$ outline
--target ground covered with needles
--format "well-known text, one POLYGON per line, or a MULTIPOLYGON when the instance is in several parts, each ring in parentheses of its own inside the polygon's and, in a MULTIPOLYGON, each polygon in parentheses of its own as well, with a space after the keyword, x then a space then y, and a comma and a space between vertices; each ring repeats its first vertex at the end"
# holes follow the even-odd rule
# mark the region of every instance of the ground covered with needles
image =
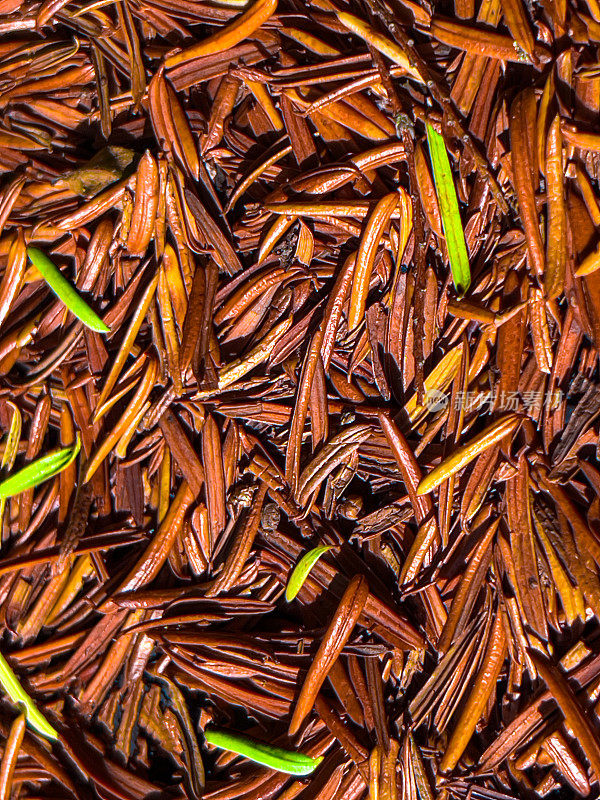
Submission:
POLYGON ((595 0, 164 0, 0 0, 0 654, 0 799, 171 800, 499 800, 600 795, 600 477, 598 349, 600 345, 600 4, 595 0), (245 754, 236 752, 241 734, 251 739, 245 754))

